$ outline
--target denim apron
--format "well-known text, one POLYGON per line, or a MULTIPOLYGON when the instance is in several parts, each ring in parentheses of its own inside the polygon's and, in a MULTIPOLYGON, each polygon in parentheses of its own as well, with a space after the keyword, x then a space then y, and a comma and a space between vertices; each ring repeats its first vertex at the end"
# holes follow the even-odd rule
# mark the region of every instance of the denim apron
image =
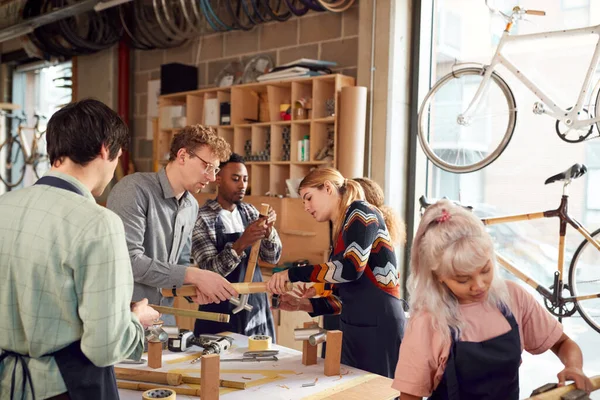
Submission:
MULTIPOLYGON (((275 343, 275 330, 272 313, 266 293, 249 294, 248 303, 253 306, 252 311, 243 310, 233 315, 233 310, 236 306, 227 301, 216 304, 201 305, 198 310, 230 314, 230 323, 202 320, 198 319, 195 323, 194 334, 197 336, 201 334, 214 334, 227 331, 248 336, 255 335, 270 335, 275 343)), ((217 216, 215 225, 216 235, 216 248, 219 253, 224 250, 227 243, 232 243, 241 237, 243 232, 225 233, 221 217, 217 216)), ((226 278, 229 282, 234 283, 244 282, 251 247, 244 251, 246 255, 240 263, 226 278)), ((262 282, 263 278, 259 267, 257 266, 254 272, 252 282, 262 282)), ((249 223, 244 213, 240 212, 243 225, 247 227, 249 223)))
POLYGON ((513 315, 506 310, 501 310, 511 327, 510 331, 494 338, 481 342, 469 342, 457 341, 452 334, 452 344, 442 380, 429 399, 434 400, 466 400, 470 399, 487 400, 519 400, 519 376, 518 371, 521 360, 521 343, 518 325, 513 315))

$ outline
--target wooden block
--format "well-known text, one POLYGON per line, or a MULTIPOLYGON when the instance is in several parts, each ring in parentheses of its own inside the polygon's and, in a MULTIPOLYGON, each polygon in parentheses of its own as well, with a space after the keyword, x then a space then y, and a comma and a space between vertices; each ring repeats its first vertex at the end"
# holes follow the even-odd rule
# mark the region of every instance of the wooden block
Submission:
POLYGON ((201 362, 201 400, 215 400, 219 399, 220 373, 220 358, 218 354, 202 355, 201 362))
POLYGON ((161 368, 162 364, 162 342, 148 342, 148 367, 156 369, 161 368))
MULTIPOLYGON (((308 366, 317 364, 317 346, 311 346, 308 340, 304 340, 302 344, 302 364, 308 366)), ((310 328, 317 327, 319 325, 312 321, 304 323, 304 328, 310 328)))
POLYGON ((326 376, 334 376, 340 374, 341 353, 342 347, 342 341, 343 333, 338 330, 332 330, 327 332, 327 342, 325 359, 324 374, 326 376))

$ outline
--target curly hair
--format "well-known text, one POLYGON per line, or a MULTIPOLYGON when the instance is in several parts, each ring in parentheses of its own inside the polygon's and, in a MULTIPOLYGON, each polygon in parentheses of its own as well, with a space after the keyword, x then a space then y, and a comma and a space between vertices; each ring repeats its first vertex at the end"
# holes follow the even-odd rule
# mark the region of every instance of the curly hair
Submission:
POLYGON ((365 196, 365 200, 379 209, 383 216, 392 240, 394 244, 404 245, 406 241, 406 230, 404 222, 401 220, 394 209, 384 204, 384 193, 381 187, 374 181, 368 178, 361 177, 352 179, 357 182, 362 186, 365 196))
POLYGON ((177 154, 180 149, 193 150, 200 146, 208 146, 213 153, 218 157, 221 162, 227 161, 231 155, 231 150, 230 146, 223 138, 218 136, 215 129, 198 124, 184 127, 182 130, 175 134, 171 143, 169 161, 173 161, 177 158, 177 154))

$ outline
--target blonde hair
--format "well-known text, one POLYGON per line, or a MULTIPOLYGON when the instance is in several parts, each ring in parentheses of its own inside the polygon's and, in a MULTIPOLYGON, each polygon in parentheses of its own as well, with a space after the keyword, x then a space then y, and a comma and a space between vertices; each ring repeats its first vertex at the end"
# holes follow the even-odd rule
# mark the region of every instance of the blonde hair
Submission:
POLYGON ((397 245, 404 245, 406 242, 406 228, 404 223, 393 209, 385 204, 384 197, 384 193, 381 187, 374 181, 368 178, 361 177, 352 179, 359 183, 363 189, 366 201, 379 209, 383 217, 393 243, 397 245))
POLYGON ((200 146, 206 146, 218 157, 221 162, 227 161, 231 155, 231 150, 230 145, 226 142, 224 138, 218 136, 216 132, 213 128, 198 124, 184 127, 179 132, 175 134, 171 143, 169 161, 175 160, 180 149, 184 149, 193 151, 200 146))
POLYGON ((344 221, 343 220, 347 210, 351 203, 357 200, 364 200, 365 198, 363 189, 359 183, 351 179, 345 179, 338 170, 331 168, 319 168, 310 172, 301 182, 298 190, 306 188, 315 188, 322 190, 328 180, 336 189, 341 198, 340 203, 339 211, 333 227, 332 236, 334 241, 340 233, 344 221))
POLYGON ((458 300, 446 286, 438 279, 463 274, 469 274, 491 261, 492 265, 493 277, 485 304, 509 312, 510 307, 508 291, 505 282, 499 276, 495 258, 493 243, 482 222, 472 213, 446 200, 441 200, 426 210, 415 235, 411 251, 410 274, 407 284, 410 297, 410 308, 413 315, 424 312, 431 314, 434 329, 441 332, 444 341, 450 341, 452 331, 459 338, 464 325, 460 317, 458 300))

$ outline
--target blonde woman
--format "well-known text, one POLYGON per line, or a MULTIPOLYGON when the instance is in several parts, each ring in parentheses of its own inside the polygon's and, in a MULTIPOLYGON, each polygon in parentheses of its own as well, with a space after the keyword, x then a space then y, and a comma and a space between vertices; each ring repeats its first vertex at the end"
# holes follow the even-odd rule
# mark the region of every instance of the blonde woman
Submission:
POLYGON ((405 320, 399 293, 398 272, 392 242, 381 212, 375 207, 364 201, 364 193, 360 185, 353 180, 345 179, 336 169, 325 168, 312 171, 300 184, 299 190, 306 211, 320 222, 331 221, 333 226, 333 248, 328 263, 293 268, 274 274, 268 284, 271 293, 283 294, 285 282, 326 282, 335 284, 337 290, 325 297, 311 298, 298 298, 288 294, 281 297, 281 309, 291 311, 299 310, 309 312, 311 316, 340 314, 340 328, 343 332, 342 363, 385 376, 393 376, 405 320))
POLYGON ((393 387, 401 392, 400 400, 411 400, 431 396, 430 399, 487 399, 510 400, 519 398, 519 368, 523 349, 537 355, 551 349, 566 367, 558 374, 559 383, 563 385, 566 380, 574 380, 578 388, 591 391, 591 383, 582 370, 582 356, 580 348, 564 333, 561 325, 531 295, 518 285, 500 278, 495 261, 492 239, 476 216, 446 200, 442 200, 429 208, 425 212, 414 239, 411 256, 411 274, 408 280, 411 316, 401 347, 393 387))

